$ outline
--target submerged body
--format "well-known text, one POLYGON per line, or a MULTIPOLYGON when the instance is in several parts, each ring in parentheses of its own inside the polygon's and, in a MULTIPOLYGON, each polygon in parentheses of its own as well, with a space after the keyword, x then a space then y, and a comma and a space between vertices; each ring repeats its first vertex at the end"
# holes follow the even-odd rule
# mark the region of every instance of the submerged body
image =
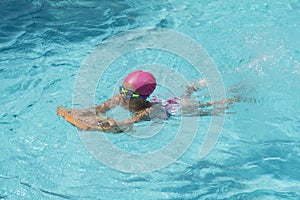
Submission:
POLYGON ((231 104, 239 99, 228 99, 217 102, 212 102, 202 103, 193 98, 193 93, 197 91, 202 87, 206 86, 207 84, 205 80, 201 79, 197 82, 185 87, 186 91, 184 95, 165 100, 155 96, 148 100, 147 99, 156 88, 156 78, 149 72, 144 72, 140 70, 128 74, 120 88, 119 94, 114 95, 112 98, 97 106, 92 108, 80 110, 71 110, 70 113, 82 122, 84 122, 83 118, 90 122, 86 123, 100 130, 109 130, 113 129, 120 130, 127 130, 132 127, 132 124, 143 120, 167 120, 171 115, 176 116, 184 115, 193 116, 203 116, 223 114, 230 104, 231 104), (117 121, 111 117, 107 116, 106 112, 118 106, 119 106, 129 111, 133 116, 123 121, 117 121), (102 118, 97 114, 106 115, 106 119, 102 118))
MULTIPOLYGON (((152 97, 149 101, 144 98, 129 98, 121 92, 102 104, 96 107, 96 114, 103 114, 117 106, 120 106, 125 109, 132 113, 132 117, 126 120, 119 122, 109 117, 102 125, 107 127, 122 126, 130 125, 137 122, 144 120, 151 120, 156 119, 165 120, 172 116, 179 116, 183 115, 192 116, 204 116, 224 114, 225 110, 234 102, 238 101, 238 98, 228 99, 217 102, 211 102, 202 103, 193 98, 192 94, 199 90, 200 86, 206 84, 202 79, 195 83, 191 84, 190 86, 186 86, 186 93, 179 97, 175 97, 166 100, 158 98, 157 96, 152 97)), ((122 86, 125 90, 134 91, 135 89, 129 84, 125 82, 122 86)))

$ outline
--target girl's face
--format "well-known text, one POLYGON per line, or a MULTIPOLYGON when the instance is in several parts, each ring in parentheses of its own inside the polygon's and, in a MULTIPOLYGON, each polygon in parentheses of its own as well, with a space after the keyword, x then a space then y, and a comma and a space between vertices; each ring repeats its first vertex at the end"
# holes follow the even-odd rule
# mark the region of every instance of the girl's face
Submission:
POLYGON ((131 110, 135 110, 135 108, 138 104, 139 105, 144 102, 144 98, 138 97, 134 97, 136 96, 131 94, 133 93, 138 95, 138 93, 134 91, 137 90, 131 86, 131 85, 127 83, 123 83, 122 87, 124 89, 120 88, 120 92, 124 97, 123 102, 123 106, 131 110))

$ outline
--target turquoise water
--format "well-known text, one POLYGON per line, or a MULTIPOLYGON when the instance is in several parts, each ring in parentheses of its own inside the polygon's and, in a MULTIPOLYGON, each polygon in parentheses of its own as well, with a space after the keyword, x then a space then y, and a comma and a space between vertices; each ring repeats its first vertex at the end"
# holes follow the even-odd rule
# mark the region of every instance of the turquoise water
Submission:
MULTIPOLYGON (((300 157, 300 117, 298 102, 300 102, 300 42, 299 38, 300 6, 299 0, 238 2, 234 1, 147 1, 92 1, 2 0, 0 4, 1 15, 0 34, 1 119, 0 146, 0 199, 210 199, 300 199, 300 157), (168 166, 155 172, 141 174, 127 173, 112 169, 98 161, 86 150, 77 134, 76 129, 56 116, 55 110, 58 105, 72 107, 73 89, 77 74, 83 61, 102 41, 120 32, 143 27, 153 27, 173 29, 194 39, 208 52, 221 74, 228 96, 240 95, 244 99, 230 109, 237 114, 226 115, 226 121, 217 145, 207 157, 200 159, 198 154, 209 125, 209 117, 201 118, 197 135, 192 144, 180 159, 168 166), (236 93, 231 91, 232 88, 239 88, 236 93)), ((145 152, 160 148, 169 142, 175 134, 180 122, 178 118, 172 116, 165 126, 167 128, 152 138, 141 140, 126 134, 116 135, 105 134, 113 143, 130 152, 145 152)), ((113 88, 120 79, 120 74, 112 72, 112 76, 102 80, 97 89, 96 101, 100 103, 109 97, 113 88)), ((172 68, 189 65, 171 56, 159 58, 161 63, 172 68)), ((152 53, 146 53, 144 57, 133 55, 117 62, 129 67, 133 66, 132 59, 146 61, 151 59, 152 53)), ((196 80, 192 68, 188 66, 183 75, 192 80, 196 80)), ((157 92, 166 92, 159 88, 157 92)))

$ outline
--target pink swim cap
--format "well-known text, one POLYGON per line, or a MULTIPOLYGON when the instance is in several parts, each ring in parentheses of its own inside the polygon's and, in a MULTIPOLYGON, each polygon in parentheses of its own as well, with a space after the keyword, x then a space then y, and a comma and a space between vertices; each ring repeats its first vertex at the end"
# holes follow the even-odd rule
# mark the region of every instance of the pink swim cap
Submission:
POLYGON ((145 96, 150 96, 153 91, 155 90, 156 86, 156 80, 152 73, 148 72, 145 72, 141 70, 138 70, 131 73, 125 78, 124 83, 127 83, 134 87, 139 94, 145 96))

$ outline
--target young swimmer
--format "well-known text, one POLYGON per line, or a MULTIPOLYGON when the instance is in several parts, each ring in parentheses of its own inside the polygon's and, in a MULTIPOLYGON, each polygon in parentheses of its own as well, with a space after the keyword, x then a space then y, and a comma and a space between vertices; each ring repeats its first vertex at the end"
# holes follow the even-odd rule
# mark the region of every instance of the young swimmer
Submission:
POLYGON ((109 118, 104 122, 102 122, 101 126, 108 126, 112 127, 118 125, 125 125, 134 123, 146 119, 150 117, 150 113, 153 112, 154 108, 150 102, 146 100, 153 92, 156 87, 156 80, 152 73, 139 70, 128 74, 128 75, 123 82, 122 86, 119 87, 119 94, 115 95, 110 99, 102 104, 96 107, 96 114, 105 114, 109 110, 117 106, 120 106, 132 112, 133 112, 133 116, 127 120, 120 122, 116 122, 113 118, 109 118))
POLYGON ((193 93, 199 90, 199 87, 206 85, 206 82, 202 79, 196 83, 186 87, 186 94, 180 97, 175 97, 168 100, 162 100, 154 97, 148 101, 147 98, 152 94, 156 87, 156 80, 152 73, 139 70, 131 73, 124 79, 122 86, 119 87, 119 93, 107 101, 95 108, 97 114, 103 114, 117 106, 120 106, 127 110, 131 111, 134 115, 132 117, 124 121, 118 122, 110 117, 107 120, 100 122, 99 126, 105 127, 124 126, 144 120, 148 120, 158 116, 165 119, 171 115, 185 114, 202 116, 207 115, 211 115, 223 113, 228 106, 226 103, 233 103, 239 99, 228 99, 221 102, 210 102, 202 104, 198 101, 192 98, 193 93), (207 111, 200 110, 203 108, 209 107, 215 105, 223 105, 223 106, 207 111))

